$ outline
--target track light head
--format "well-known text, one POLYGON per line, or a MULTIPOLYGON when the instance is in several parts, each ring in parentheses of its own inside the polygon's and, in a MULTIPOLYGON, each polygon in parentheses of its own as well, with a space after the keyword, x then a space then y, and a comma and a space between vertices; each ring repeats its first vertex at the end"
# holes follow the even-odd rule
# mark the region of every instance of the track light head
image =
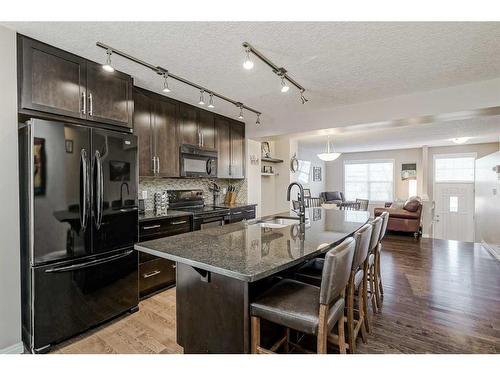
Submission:
POLYGON ((204 98, 204 90, 200 90, 200 99, 198 103, 200 105, 205 105, 204 98))
POLYGON ((290 87, 288 85, 285 80, 285 78, 283 74, 281 77, 281 92, 284 93, 288 92, 290 87))
POLYGON ((110 73, 114 72, 115 70, 111 64, 111 56, 112 52, 109 48, 106 53, 107 53, 107 57, 106 62, 104 65, 102 65, 103 70, 110 73))
POLYGON ((167 93, 171 92, 168 85, 168 71, 163 74, 164 78, 163 87, 162 91, 165 93, 167 93))
POLYGON ((240 105, 240 112, 238 118, 238 119, 242 120, 244 119, 243 112, 243 105, 240 105))
POLYGON ((300 99, 302 104, 304 104, 308 102, 308 99, 304 97, 306 96, 302 95, 304 94, 305 90, 301 90, 300 95, 300 99))
POLYGON ((260 113, 257 114, 256 125, 260 125, 261 124, 260 119, 260 113))
POLYGON ((243 66, 246 70, 250 70, 254 67, 254 63, 253 62, 250 58, 250 49, 248 46, 245 50, 246 54, 246 56, 245 60, 243 64, 243 66))
POLYGON ((215 107, 213 103, 213 93, 210 93, 209 100, 208 108, 212 108, 211 109, 215 108, 215 107))

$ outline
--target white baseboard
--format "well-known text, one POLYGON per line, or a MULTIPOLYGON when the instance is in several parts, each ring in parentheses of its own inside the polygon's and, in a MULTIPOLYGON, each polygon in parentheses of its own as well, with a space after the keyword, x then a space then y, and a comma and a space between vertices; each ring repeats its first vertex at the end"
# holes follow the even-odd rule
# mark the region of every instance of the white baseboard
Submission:
POLYGON ((422 236, 422 238, 432 238, 431 235, 427 233, 423 233, 422 236))
POLYGON ((20 342, 5 348, 1 349, 0 350, 0 354, 22 354, 24 351, 24 347, 22 342, 20 342))

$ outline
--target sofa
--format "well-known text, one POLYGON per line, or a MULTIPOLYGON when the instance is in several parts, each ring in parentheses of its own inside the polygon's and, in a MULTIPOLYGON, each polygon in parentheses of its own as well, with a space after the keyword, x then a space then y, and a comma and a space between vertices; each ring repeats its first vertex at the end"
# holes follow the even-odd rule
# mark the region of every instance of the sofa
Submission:
POLYGON ((420 197, 416 196, 410 198, 400 207, 396 207, 392 204, 386 204, 386 207, 382 208, 375 208, 374 213, 375 217, 379 216, 384 212, 389 212, 389 219, 387 229, 393 231, 406 232, 413 233, 415 237, 418 237, 420 233, 421 218, 422 212, 422 201, 420 197))
POLYGON ((321 192, 320 195, 320 199, 321 203, 332 204, 339 204, 345 202, 345 198, 343 193, 338 191, 333 191, 335 192, 321 192))

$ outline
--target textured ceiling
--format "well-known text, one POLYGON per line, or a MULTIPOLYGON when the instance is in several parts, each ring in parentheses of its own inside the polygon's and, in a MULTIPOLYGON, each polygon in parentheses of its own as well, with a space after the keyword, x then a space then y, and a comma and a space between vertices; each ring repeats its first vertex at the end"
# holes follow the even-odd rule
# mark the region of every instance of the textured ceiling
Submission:
MULTIPOLYGON (((240 101, 263 112, 261 128, 258 132, 254 126, 248 126, 248 136, 295 132, 305 127, 296 118, 333 107, 500 77, 500 23, 373 23, 245 22, 241 23, 219 22, 155 22, 137 23, 133 22, 79 23, 30 22, 26 23, 4 23, 7 27, 96 61, 104 61, 104 51, 95 46, 96 41, 103 42, 156 65, 160 65, 179 75, 240 101), (291 75, 306 88, 310 102, 306 105, 300 105, 298 93, 293 87, 286 95, 279 92, 279 81, 268 67, 257 61, 252 71, 245 71, 242 67, 244 55, 241 45, 242 41, 248 41, 279 65, 286 67, 291 75)), ((160 78, 149 70, 117 57, 113 61, 117 68, 134 76, 137 85, 158 91, 161 86, 160 78)), ((198 92, 172 81, 172 97, 192 103, 197 103, 198 92)), ((217 111, 234 116, 238 113, 234 106, 218 104, 217 111)), ((252 124, 256 118, 248 113, 247 123, 252 124)))

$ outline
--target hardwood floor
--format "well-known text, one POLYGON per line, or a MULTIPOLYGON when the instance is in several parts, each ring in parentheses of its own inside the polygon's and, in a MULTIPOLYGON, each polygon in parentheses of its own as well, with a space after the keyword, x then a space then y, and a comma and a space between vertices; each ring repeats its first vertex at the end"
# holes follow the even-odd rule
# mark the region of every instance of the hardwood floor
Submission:
MULTIPOLYGON (((425 239, 416 240, 411 237, 387 235, 383 243, 382 260, 382 279, 385 292, 380 314, 371 314, 372 331, 368 336, 368 343, 364 344, 358 340, 357 353, 500 353, 500 265, 484 248, 470 243, 425 239)), ((104 326, 59 345, 53 352, 58 353, 182 353, 182 348, 176 344, 175 327, 175 289, 170 289, 140 303, 140 311, 116 320, 104 326)))

